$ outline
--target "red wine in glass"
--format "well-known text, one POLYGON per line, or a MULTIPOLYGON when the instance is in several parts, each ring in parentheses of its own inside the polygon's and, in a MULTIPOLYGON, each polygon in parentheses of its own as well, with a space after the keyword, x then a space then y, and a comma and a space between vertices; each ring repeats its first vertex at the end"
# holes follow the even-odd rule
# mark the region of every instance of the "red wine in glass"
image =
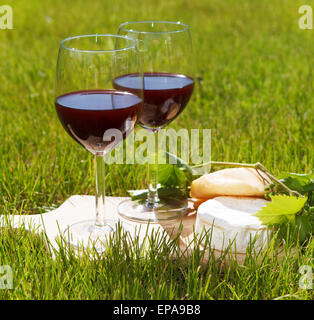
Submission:
POLYGON ((63 126, 70 136, 82 145, 89 151, 93 153, 106 151, 113 148, 118 143, 122 141, 115 141, 114 136, 109 139, 103 139, 107 129, 117 129, 122 133, 121 138, 124 139, 134 127, 138 113, 142 105, 142 100, 134 94, 128 92, 115 90, 85 90, 83 91, 73 92, 62 95, 56 98, 55 105, 58 116, 63 126))
MULTIPOLYGON (((139 119, 139 123, 146 128, 160 128, 165 126, 173 120, 180 114, 187 104, 192 94, 194 86, 194 80, 190 77, 185 75, 172 73, 150 72, 152 73, 144 73, 144 104, 139 119)), ((136 94, 140 88, 136 88, 139 81, 136 81, 138 74, 128 74, 114 78, 114 88, 121 90, 127 90, 136 94)))

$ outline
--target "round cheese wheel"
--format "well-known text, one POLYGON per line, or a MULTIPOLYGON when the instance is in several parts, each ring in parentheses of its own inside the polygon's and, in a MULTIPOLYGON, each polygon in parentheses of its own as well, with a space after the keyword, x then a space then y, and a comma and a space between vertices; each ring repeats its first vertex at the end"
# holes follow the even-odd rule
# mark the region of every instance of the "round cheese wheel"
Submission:
POLYGON ((205 231, 209 232, 211 237, 211 247, 216 249, 222 251, 229 247, 238 253, 245 253, 251 241, 254 245, 254 248, 258 250, 264 246, 267 242, 269 233, 267 227, 263 225, 259 219, 254 214, 256 213, 265 205, 267 201, 261 198, 243 197, 227 197, 223 196, 214 198, 202 203, 198 208, 196 222, 196 232, 200 234, 205 231))

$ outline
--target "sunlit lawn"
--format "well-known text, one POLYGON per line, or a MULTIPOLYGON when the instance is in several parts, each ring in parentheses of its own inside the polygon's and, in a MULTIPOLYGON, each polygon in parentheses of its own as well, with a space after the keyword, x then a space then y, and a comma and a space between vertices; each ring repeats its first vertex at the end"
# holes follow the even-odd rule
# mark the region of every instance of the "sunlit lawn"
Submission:
MULTIPOLYGON (((174 128, 212 128, 212 160, 253 163, 260 160, 275 176, 283 171, 303 173, 313 170, 313 73, 314 31, 298 29, 298 8, 304 1, 286 0, 217 0, 101 1, 27 0, 13 1, 7 0, 14 10, 14 30, 0 30, 0 214, 35 214, 60 205, 72 194, 94 194, 93 158, 65 133, 58 120, 54 108, 54 74, 59 41, 67 36, 95 33, 115 33, 119 24, 125 21, 144 20, 179 20, 191 25, 196 65, 197 85, 188 107, 169 127, 174 128)), ((298 283, 300 276, 298 270, 301 265, 311 265, 313 256, 313 239, 304 249, 298 248, 296 256, 289 252, 290 244, 285 247, 287 251, 284 260, 280 262, 267 251, 260 264, 248 257, 244 267, 233 262, 228 269, 222 269, 212 261, 205 267, 199 267, 198 250, 195 258, 171 260, 166 242, 143 260, 133 252, 128 253, 113 249, 105 258, 92 261, 86 258, 67 257, 61 253, 53 260, 50 253, 46 251, 42 240, 24 231, 13 232, 5 227, 0 233, 0 265, 11 265, 14 271, 14 290, 0 290, 0 298, 7 299, 251 299, 272 299, 283 296, 294 299, 311 299, 313 290, 300 290, 298 283)), ((127 190, 146 187, 146 168, 139 165, 109 165, 107 169, 106 191, 108 195, 127 196, 127 190)))

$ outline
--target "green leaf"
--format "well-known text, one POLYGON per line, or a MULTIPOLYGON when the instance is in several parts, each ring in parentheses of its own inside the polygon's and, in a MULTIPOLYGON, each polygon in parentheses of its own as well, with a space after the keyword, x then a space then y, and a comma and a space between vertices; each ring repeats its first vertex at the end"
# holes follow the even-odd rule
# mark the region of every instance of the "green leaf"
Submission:
POLYGON ((183 171, 178 168, 177 166, 169 164, 163 164, 158 166, 158 181, 161 185, 169 188, 172 187, 176 187, 185 188, 186 186, 186 181, 187 179, 183 171))
POLYGON ((148 189, 140 189, 138 190, 128 190, 128 192, 130 195, 132 199, 132 200, 136 200, 138 199, 145 198, 147 197, 148 189))
POLYGON ((174 164, 179 168, 185 170, 190 174, 193 175, 193 170, 187 163, 177 156, 171 153, 167 152, 166 151, 166 155, 170 156, 169 157, 169 162, 170 164, 174 164))
MULTIPOLYGON (((183 199, 186 198, 186 194, 185 194, 184 190, 177 188, 167 188, 159 186, 158 189, 158 194, 160 199, 171 198, 179 199, 183 199)), ((148 191, 147 189, 143 189, 139 190, 130 190, 128 191, 130 195, 132 200, 142 200, 143 202, 147 199, 148 191)))
POLYGON ((306 240, 313 230, 312 231, 312 227, 310 219, 307 215, 301 214, 303 215, 300 215, 296 216, 296 224, 299 230, 299 242, 302 243, 306 240))
MULTIPOLYGON (((190 185, 192 178, 192 169, 181 159, 172 154, 168 153, 162 153, 158 155, 158 160, 160 157, 164 157, 168 154, 170 159, 173 164, 160 164, 157 166, 158 174, 158 194, 160 198, 170 198, 168 197, 179 199, 188 198, 188 186, 190 185)), ((147 197, 148 192, 147 188, 142 190, 130 190, 128 191, 133 201, 134 200, 138 200, 145 201, 147 197)), ((151 171, 152 175, 155 175, 156 166, 152 164, 151 171)))
POLYGON ((314 179, 314 175, 310 173, 301 174, 297 173, 294 173, 282 172, 279 177, 280 179, 284 179, 290 177, 295 178, 306 184, 314 179))
POLYGON ((263 224, 268 225, 273 225, 286 223, 290 222, 294 222, 295 216, 304 206, 307 200, 306 196, 304 198, 285 195, 273 195, 275 196, 270 196, 272 201, 268 203, 254 215, 259 218, 263 224))
POLYGON ((314 186, 313 175, 311 174, 307 174, 287 173, 283 173, 280 178, 281 183, 282 182, 291 189, 300 193, 303 194, 314 191, 314 186))
POLYGON ((182 171, 184 172, 186 179, 185 183, 186 185, 190 185, 193 179, 195 179, 195 173, 193 169, 187 163, 177 156, 171 153, 167 152, 166 151, 166 155, 168 155, 170 164, 174 164, 176 166, 182 171))

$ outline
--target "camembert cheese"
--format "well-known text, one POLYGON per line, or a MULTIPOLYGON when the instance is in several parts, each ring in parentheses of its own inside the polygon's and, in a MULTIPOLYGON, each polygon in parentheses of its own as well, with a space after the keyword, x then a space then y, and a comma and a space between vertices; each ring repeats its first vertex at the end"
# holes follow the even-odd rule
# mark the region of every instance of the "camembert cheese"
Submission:
POLYGON ((254 214, 258 212, 267 202, 265 199, 249 197, 241 197, 221 196, 203 202, 198 208, 196 222, 196 231, 199 235, 204 231, 209 232, 211 239, 211 247, 222 252, 231 245, 232 252, 245 253, 250 243, 254 245, 254 249, 258 250, 267 244, 270 232, 260 221, 254 214))

